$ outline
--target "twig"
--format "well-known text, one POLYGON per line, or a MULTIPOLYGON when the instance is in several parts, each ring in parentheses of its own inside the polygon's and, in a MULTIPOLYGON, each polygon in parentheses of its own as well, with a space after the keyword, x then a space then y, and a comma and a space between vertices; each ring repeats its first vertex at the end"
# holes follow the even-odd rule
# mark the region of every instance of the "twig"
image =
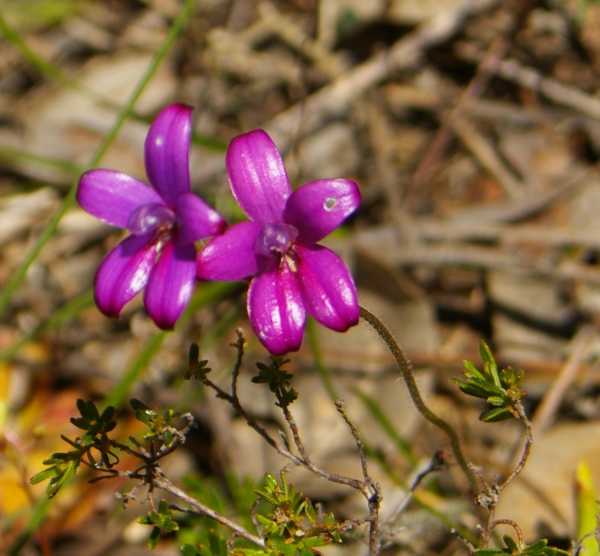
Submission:
MULTIPOLYGON (((515 82, 523 86, 538 92, 558 104, 565 106, 594 119, 600 119, 600 100, 593 96, 573 87, 563 84, 556 80, 545 76, 533 68, 525 66, 512 59, 505 59, 495 64, 491 71, 505 79, 515 82)), ((468 44, 463 44, 457 48, 457 54, 464 59, 475 61, 481 59, 481 53, 478 48, 468 44)))
MULTIPOLYGON (((480 62, 474 77, 460 95, 455 105, 441 126, 437 131, 426 153, 423 157, 414 173, 409 187, 414 191, 423 183, 429 180, 438 161, 442 156, 451 137, 450 128, 450 123, 459 119, 460 113, 463 107, 472 97, 476 97, 484 89, 492 74, 490 69, 503 55, 510 43, 502 36, 492 42, 485 55, 480 62)), ((522 188, 518 187, 515 192, 522 188)))
POLYGON ((518 198, 522 197, 525 191, 524 184, 519 181, 509 170, 488 142, 482 135, 468 118, 459 115, 449 119, 449 124, 452 129, 470 151, 476 156, 479 161, 496 179, 510 197, 514 198, 518 198))
POLYGON ((510 225, 499 223, 463 221, 456 219, 446 221, 423 218, 413 220, 416 235, 424 240, 445 241, 492 241, 507 245, 523 243, 555 247, 576 246, 580 247, 600 249, 600 237, 596 231, 588 231, 576 228, 575 226, 552 229, 538 225, 510 225))
MULTIPOLYGON (((165 477, 159 477, 154 480, 154 486, 169 493, 179 499, 183 501, 197 513, 211 518, 232 530, 241 537, 263 548, 266 546, 263 539, 251 533, 236 523, 206 506, 180 489, 165 477)), ((188 511, 184 509, 181 511, 188 511)))
POLYGON ((594 336, 593 328, 585 326, 576 335, 571 346, 571 351, 569 356, 559 375, 544 396, 533 418, 533 428, 536 433, 543 432, 550 425, 566 391, 575 379, 579 370, 580 363, 585 359, 589 350, 590 344, 594 336))
POLYGON ((337 400, 335 404, 337 410, 344 420, 349 428, 354 439, 358 450, 360 459, 364 485, 369 488, 370 493, 367 497, 369 512, 369 554, 374 555, 379 554, 380 549, 379 526, 379 512, 382 500, 381 490, 380 487, 371 477, 368 470, 368 465, 363 443, 357 428, 351 420, 346 412, 343 401, 337 400))
MULTIPOLYGON (((322 88, 274 118, 264 126, 276 142, 281 150, 287 150, 292 139, 298 138, 298 129, 305 136, 312 133, 327 121, 345 112, 352 102, 389 75, 400 70, 417 66, 422 59, 423 53, 429 48, 444 41, 456 31, 466 18, 484 12, 497 4, 499 0, 465 0, 452 10, 440 10, 437 15, 397 42, 389 49, 373 56, 367 61, 344 73, 332 83, 322 88)), ((216 160, 213 164, 206 164, 199 179, 203 182, 211 180, 222 173, 222 160, 216 160)))
POLYGON ((328 472, 315 465, 308 454, 304 445, 296 422, 287 405, 288 404, 281 404, 281 408, 285 418, 291 430, 294 443, 300 454, 299 463, 306 467, 314 473, 331 482, 345 485, 361 492, 368 500, 369 494, 362 481, 333 473, 328 472))
POLYGON ((507 525, 513 528, 517 537, 517 543, 520 549, 524 546, 524 537, 523 532, 519 525, 515 521, 508 519, 501 519, 491 522, 491 528, 492 530, 496 527, 500 525, 507 525))
POLYGON ((237 381, 243 357, 244 340, 241 331, 237 330, 238 338, 233 345, 236 349, 238 354, 232 375, 232 394, 228 393, 206 377, 202 379, 204 384, 214 390, 218 396, 231 404, 247 423, 253 429, 273 448, 281 455, 296 465, 304 466, 317 475, 328 481, 348 486, 361 492, 368 498, 368 494, 361 481, 326 471, 313 463, 306 450, 300 435, 298 427, 291 413, 285 404, 281 404, 285 419, 290 427, 294 441, 300 457, 283 447, 251 416, 245 410, 237 394, 237 381))
POLYGON ((419 412, 431 423, 442 430, 448 436, 452 450, 457 462, 463 471, 473 492, 476 492, 477 484, 473 473, 462 451, 457 433, 451 425, 431 411, 422 398, 418 389, 414 376, 412 364, 384 324, 378 318, 362 306, 360 312, 361 317, 370 325, 385 343, 397 362, 398 366, 414 404, 419 412))
MULTIPOLYGON (((479 504, 488 510, 488 515, 486 525, 482 533, 482 546, 486 546, 489 540, 492 531, 496 525, 504 523, 516 527, 511 520, 494 520, 495 512, 499 499, 501 493, 522 471, 529 457, 533 443, 533 435, 531 423, 527 416, 521 401, 517 401, 512 408, 516 411, 516 416, 523 425, 525 429, 525 442, 520 456, 516 464, 510 473, 502 482, 492 485, 488 485, 484 483, 484 491, 479 494, 477 499, 479 504)), ((520 540, 520 545, 523 545, 523 537, 517 525, 516 531, 520 540)))
POLYGON ((347 109, 353 101, 391 73, 417 65, 426 49, 445 40, 454 33, 468 16, 485 11, 497 3, 497 0, 466 0, 452 11, 440 10, 437 15, 397 42, 387 51, 379 53, 366 62, 349 71, 333 83, 321 89, 303 101, 277 116, 267 125, 267 129, 275 138, 280 147, 285 149, 290 138, 295 136, 298 126, 298 122, 302 121, 302 131, 304 135, 311 133, 325 121, 347 109))
POLYGON ((290 402, 281 389, 274 390, 277 402, 290 429, 295 446, 300 455, 293 454, 284 440, 285 448, 281 447, 262 426, 257 423, 244 409, 238 395, 237 383, 243 359, 245 342, 242 333, 238 328, 236 342, 231 345, 237 350, 237 356, 232 375, 231 394, 225 391, 205 376, 202 377, 203 383, 214 390, 218 396, 231 404, 234 408, 261 437, 281 455, 289 460, 295 465, 303 466, 327 481, 344 485, 359 491, 367 501, 369 509, 369 548, 371 556, 377 556, 379 552, 378 515, 381 498, 379 486, 373 481, 368 472, 366 457, 363 445, 356 428, 347 415, 341 402, 336 402, 336 407, 349 427, 358 447, 363 475, 363 481, 329 472, 316 465, 312 460, 304 444, 297 424, 289 408, 290 402))
POLYGON ((592 284, 600 284, 600 276, 596 270, 583 266, 571 261, 567 261, 557 266, 555 262, 548 260, 540 263, 516 254, 514 250, 510 252, 496 248, 486 248, 469 245, 447 243, 440 245, 407 246, 402 249, 395 249, 396 242, 393 236, 393 230, 384 228, 360 233, 355 237, 354 242, 358 250, 364 250, 373 258, 372 247, 375 241, 379 243, 380 249, 378 254, 388 266, 409 266, 424 265, 432 267, 457 266, 463 266, 487 269, 499 269, 517 273, 540 276, 548 279, 561 281, 570 280, 579 280, 592 284), (389 241, 390 248, 381 248, 382 242, 389 241))
POLYGON ((396 521, 398 517, 407 507, 413 498, 414 494, 421 483, 426 477, 432 473, 436 472, 446 465, 446 456, 443 451, 437 451, 433 456, 415 471, 409 483, 407 495, 404 498, 396 507, 386 521, 392 524, 396 521))

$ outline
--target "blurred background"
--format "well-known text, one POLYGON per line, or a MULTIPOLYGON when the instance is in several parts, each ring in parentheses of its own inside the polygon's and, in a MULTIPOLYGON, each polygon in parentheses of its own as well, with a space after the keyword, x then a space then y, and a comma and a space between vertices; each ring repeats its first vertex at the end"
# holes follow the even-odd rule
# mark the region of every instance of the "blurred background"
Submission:
MULTIPOLYGON (((170 456, 165 469, 173 481, 232 518, 249 512, 255 487, 266 472, 277 473, 285 463, 224 403, 183 377, 190 343, 197 341, 216 382, 227 386, 236 352, 230 347, 236 326, 245 330, 249 345, 239 392, 248 409, 276 431, 282 421, 267 390, 250 382, 255 362, 267 355, 247 328, 244 284, 200 285, 189 310, 172 333, 158 332, 136 299, 118 320, 107 319, 92 305, 93 275, 102 257, 122 236, 74 206, 73 193, 80 173, 91 167, 113 168, 144 179, 143 142, 151 118, 166 104, 177 100, 195 106, 195 132, 191 166, 193 188, 232 221, 243 217, 231 199, 224 170, 224 151, 231 137, 259 126, 269 131, 282 151, 294 186, 321 177, 347 177, 359 182, 364 199, 359 213, 327 241, 351 264, 363 304, 387 323, 417 366, 419 383, 431 406, 460 429, 468 456, 491 478, 507 471, 523 437, 516 423, 484 424, 477 420, 482 407, 461 395, 454 382, 466 357, 477 361, 479 340, 487 339, 501 363, 526 370, 527 409, 534 423, 535 446, 525 473, 505 492, 497 515, 517 520, 528 539, 543 533, 564 548, 575 535, 574 472, 586 460, 600 485, 598 322, 600 311, 600 178, 600 3, 589 0, 209 0, 185 3, 177 0, 0 0, 0 407, 0 553, 30 555, 146 555, 150 528, 135 521, 144 511, 144 495, 124 509, 114 494, 126 485, 105 481, 91 485, 85 472, 50 504, 28 480, 51 452, 64 449, 60 434, 77 434, 68 419, 76 414, 75 399, 86 398, 118 405, 123 438, 139 430, 125 403, 134 396, 153 406, 193 412, 198 424, 184 448, 170 456)), ((417 416, 384 345, 363 323, 341 336, 311 325, 301 351, 290 359, 300 397, 293 409, 313 459, 331 471, 361 476, 354 444, 329 397, 341 396, 367 442, 373 474, 384 490, 384 520, 406 493, 406 481, 419 462, 447 445, 444 437, 417 416)), ((449 532, 453 526, 475 526, 460 471, 453 464, 423 489, 388 532, 388 554, 455 554, 465 550, 449 532)), ((341 519, 363 516, 364 501, 353 491, 292 469, 288 479, 341 519)), ((153 554, 175 555, 181 542, 202 543, 213 524, 189 517, 176 535, 163 539, 153 554)), ((364 554, 359 541, 322 550, 324 554, 364 554)))

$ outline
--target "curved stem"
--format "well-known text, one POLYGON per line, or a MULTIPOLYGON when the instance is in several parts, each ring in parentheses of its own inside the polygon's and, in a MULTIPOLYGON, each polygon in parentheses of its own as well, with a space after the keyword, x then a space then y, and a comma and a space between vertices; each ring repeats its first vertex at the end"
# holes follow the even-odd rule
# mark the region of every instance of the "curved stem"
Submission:
POLYGON ((462 451, 458 435, 452 426, 428 408, 420 394, 414 376, 412 364, 387 328, 377 317, 361 306, 360 315, 375 331, 386 344, 396 361, 411 397, 418 411, 431 423, 442 430, 448 436, 452 450, 457 461, 469 482, 472 491, 476 493, 477 485, 475 477, 462 451))
POLYGON ((514 469, 504 481, 498 486, 499 492, 508 486, 520 473, 524 467, 530 454, 533 443, 533 435, 532 426, 525 412, 522 402, 518 401, 515 405, 515 409, 518 415, 519 420, 521 421, 525 429, 525 442, 519 459, 514 469))

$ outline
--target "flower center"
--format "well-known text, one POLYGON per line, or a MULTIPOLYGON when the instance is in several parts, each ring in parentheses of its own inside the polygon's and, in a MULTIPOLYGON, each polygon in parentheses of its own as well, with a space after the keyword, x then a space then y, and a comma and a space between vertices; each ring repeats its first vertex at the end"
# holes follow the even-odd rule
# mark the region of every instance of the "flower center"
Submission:
POLYGON ((270 257, 274 255, 284 255, 298 236, 298 230, 293 226, 283 223, 273 223, 271 224, 265 224, 257 238, 255 246, 255 250, 257 254, 270 257))
POLYGON ((159 232, 166 231, 170 231, 175 222, 175 214, 169 208, 162 204, 156 203, 150 203, 139 207, 129 216, 128 227, 134 235, 141 235, 157 231, 159 232))

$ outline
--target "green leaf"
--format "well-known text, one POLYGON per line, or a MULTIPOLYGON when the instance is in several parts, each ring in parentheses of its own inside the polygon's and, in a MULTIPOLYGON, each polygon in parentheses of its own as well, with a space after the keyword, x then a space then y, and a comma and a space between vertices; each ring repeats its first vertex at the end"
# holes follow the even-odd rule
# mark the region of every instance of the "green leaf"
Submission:
POLYGON ((53 498, 66 483, 72 479, 75 475, 79 462, 71 461, 59 472, 61 473, 52 478, 47 487, 47 494, 48 498, 53 498))
POLYGON ((58 474, 59 473, 58 469, 54 466, 48 468, 43 470, 30 478, 30 482, 33 486, 33 484, 37 484, 46 480, 58 474))
POLYGON ((160 539, 161 533, 160 528, 155 526, 152 530, 149 537, 147 543, 150 549, 155 549, 160 539))
POLYGON ((517 553, 519 549, 516 542, 509 536, 504 534, 503 539, 506 549, 509 553, 517 553))
POLYGON ((81 415, 85 420, 90 421, 98 420, 100 417, 98 410, 93 402, 87 400, 79 399, 78 398, 77 402, 77 407, 81 415))
POLYGON ((497 408, 493 408, 483 412, 480 416, 479 419, 484 422, 495 422, 507 419, 512 417, 511 412, 507 409, 503 407, 499 407, 497 408))

